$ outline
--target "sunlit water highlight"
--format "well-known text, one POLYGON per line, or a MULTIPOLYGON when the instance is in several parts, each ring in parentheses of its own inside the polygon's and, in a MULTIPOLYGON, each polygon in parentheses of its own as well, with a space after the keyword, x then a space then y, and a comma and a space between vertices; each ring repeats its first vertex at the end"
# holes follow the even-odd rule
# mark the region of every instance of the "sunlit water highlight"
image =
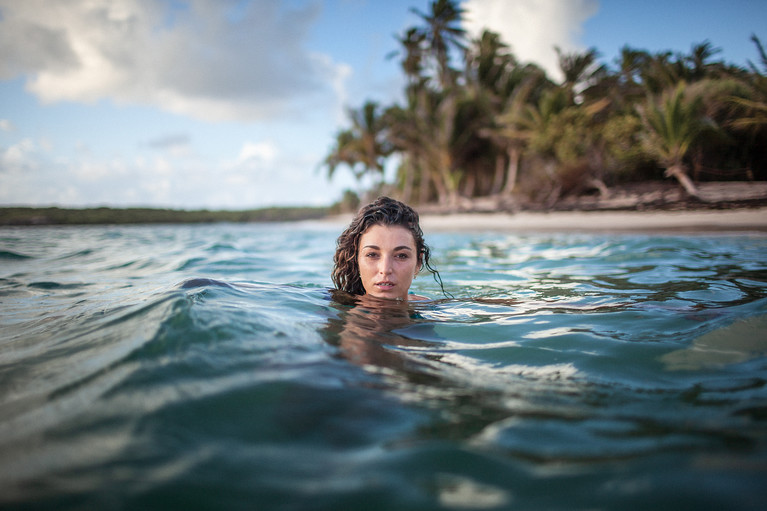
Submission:
POLYGON ((319 224, 34 228, 0 229, 0 504, 1 508, 123 509, 763 509, 767 463, 767 237, 758 235, 714 236, 458 233, 426 234, 450 297, 426 274, 415 280, 414 290, 435 300, 408 306, 352 304, 329 290, 332 252, 341 227, 319 224))

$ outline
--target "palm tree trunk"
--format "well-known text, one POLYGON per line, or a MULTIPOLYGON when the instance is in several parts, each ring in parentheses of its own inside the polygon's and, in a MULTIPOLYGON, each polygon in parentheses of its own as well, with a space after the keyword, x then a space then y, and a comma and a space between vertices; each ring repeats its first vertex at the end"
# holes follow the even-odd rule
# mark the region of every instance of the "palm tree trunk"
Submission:
POLYGON ((433 171, 429 172, 429 176, 430 180, 433 184, 437 193, 437 199, 440 204, 447 204, 449 201, 449 196, 448 189, 444 181, 442 176, 438 170, 434 169, 433 171))
POLYGON ((500 153, 496 155, 495 164, 495 170, 491 192, 492 195, 496 195, 500 193, 503 187, 503 181, 505 173, 504 170, 504 156, 500 153))
POLYGON ((475 172, 469 172, 466 176, 466 178, 463 184, 463 189, 462 193, 464 197, 470 198, 474 196, 476 185, 477 180, 475 172))
POLYGON ((606 199, 611 195, 608 188, 602 179, 593 177, 588 180, 587 184, 592 187, 598 190, 601 198, 606 199))
POLYGON ((410 160, 406 158, 402 165, 402 171, 406 174, 404 175, 403 196, 403 202, 409 203, 413 194, 414 184, 414 177, 415 170, 410 160))
POLYGON ((511 195, 516 184, 517 177, 520 157, 521 152, 519 148, 515 146, 512 146, 507 149, 508 162, 506 182, 505 187, 503 191, 503 195, 507 196, 511 195))
POLYGON ((666 177, 674 177, 681 185, 690 197, 700 200, 701 198, 698 189, 689 177, 683 164, 679 163, 680 164, 674 164, 668 167, 665 173, 666 177))
POLYGON ((459 177, 455 172, 451 172, 450 167, 443 167, 441 174, 444 189, 446 193, 445 198, 447 200, 441 200, 442 203, 451 206, 457 205, 459 201, 459 177))
POLYGON ((418 204, 425 204, 429 202, 431 192, 430 187, 430 181, 425 173, 421 172, 421 177, 419 183, 419 197, 418 204))
POLYGON ((453 194, 450 188, 449 182, 444 173, 435 173, 434 178, 434 183, 437 190, 438 198, 438 202, 443 205, 448 205, 452 203, 452 198, 453 194))

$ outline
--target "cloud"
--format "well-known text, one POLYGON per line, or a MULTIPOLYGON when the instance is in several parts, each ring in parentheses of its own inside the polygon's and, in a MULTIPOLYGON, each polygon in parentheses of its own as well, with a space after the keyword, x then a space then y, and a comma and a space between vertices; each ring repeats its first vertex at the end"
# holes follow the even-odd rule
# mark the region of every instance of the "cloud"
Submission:
POLYGON ((328 204, 337 198, 342 188, 354 185, 350 177, 343 183, 330 183, 322 174, 307 172, 321 156, 314 152, 302 153, 294 150, 292 145, 282 145, 271 140, 244 141, 225 158, 195 153, 193 157, 175 154, 173 150, 158 152, 136 152, 129 155, 100 155, 83 148, 70 157, 51 158, 39 141, 25 138, 7 147, 0 147, 0 205, 55 205, 78 207, 97 205, 224 209, 243 209, 275 205, 328 204))
POLYGON ((317 101, 338 100, 338 81, 345 79, 349 70, 325 56, 313 54, 304 47, 308 32, 319 16, 319 3, 299 4, 275 1, 212 1, 164 2, 160 0, 64 0, 53 2, 42 0, 0 0, 0 79, 10 79, 22 75, 27 77, 26 88, 45 102, 70 101, 90 103, 107 98, 119 103, 147 105, 205 120, 258 120, 283 115, 294 97, 313 98, 317 101))
POLYGON ((0 131, 8 132, 13 130, 14 127, 10 120, 4 119, 0 119, 0 131))
POLYGON ((0 154, 0 172, 22 172, 37 167, 35 160, 35 156, 36 148, 34 143, 31 139, 26 138, 2 151, 0 154))
POLYGON ((512 2, 507 0, 467 0, 461 5, 466 11, 464 26, 472 37, 478 37, 485 28, 500 34, 518 59, 523 62, 533 62, 541 66, 552 78, 562 79, 554 47, 558 46, 565 52, 579 51, 584 49, 579 41, 583 23, 595 14, 599 8, 598 0, 517 0, 512 2))
POLYGON ((261 142, 257 143, 249 142, 244 143, 237 160, 237 165, 240 165, 252 163, 272 163, 277 155, 277 148, 271 142, 261 142))
POLYGON ((171 134, 163 136, 148 141, 147 146, 152 149, 161 150, 173 150, 189 146, 191 141, 190 135, 185 134, 171 134))

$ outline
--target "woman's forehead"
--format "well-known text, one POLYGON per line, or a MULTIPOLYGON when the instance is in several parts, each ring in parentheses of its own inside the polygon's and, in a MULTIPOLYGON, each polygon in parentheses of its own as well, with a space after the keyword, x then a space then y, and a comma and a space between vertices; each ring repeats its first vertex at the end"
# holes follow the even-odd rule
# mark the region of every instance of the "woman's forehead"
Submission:
POLYGON ((412 232, 406 227, 399 225, 392 225, 374 224, 363 233, 360 240, 360 247, 364 246, 368 243, 377 244, 382 243, 389 244, 394 243, 398 245, 405 245, 415 247, 415 241, 412 232))

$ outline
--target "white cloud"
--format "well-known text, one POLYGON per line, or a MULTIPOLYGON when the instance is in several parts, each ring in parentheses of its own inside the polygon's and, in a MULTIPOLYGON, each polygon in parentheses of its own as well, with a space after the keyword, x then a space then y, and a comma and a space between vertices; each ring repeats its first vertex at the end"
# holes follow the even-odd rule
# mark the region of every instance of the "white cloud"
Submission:
POLYGON ((30 139, 26 138, 11 146, 4 150, 0 155, 0 171, 18 171, 36 167, 34 156, 36 149, 34 142, 30 139))
POLYGON ((163 176, 169 176, 173 175, 175 171, 174 166, 165 158, 159 157, 155 159, 154 166, 154 170, 155 174, 163 176))
POLYGON ((500 34, 503 41, 510 45, 515 56, 522 62, 533 62, 541 66, 554 79, 562 79, 554 47, 558 46, 565 52, 579 51, 585 49, 579 42, 583 23, 595 14, 599 8, 598 0, 467 0, 461 5, 466 11, 464 26, 472 37, 478 37, 485 28, 500 34))
POLYGON ((218 1, 163 2, 159 0, 62 0, 54 2, 43 0, 0 0, 0 79, 9 79, 21 75, 27 76, 27 89, 45 102, 68 101, 92 103, 108 97, 118 103, 151 105, 172 112, 207 120, 259 120, 283 114, 295 97, 337 102, 343 93, 339 86, 348 74, 348 69, 325 56, 313 54, 303 47, 308 33, 319 14, 319 3, 310 3, 288 8, 288 2, 254 0, 250 2, 218 1))
POLYGON ((13 125, 10 120, 4 119, 0 119, 0 131, 3 131, 8 132, 13 130, 13 125))
POLYGON ((91 161, 83 161, 76 165, 69 166, 71 170, 72 176, 74 178, 81 182, 98 182, 111 175, 110 170, 107 165, 91 161))
POLYGON ((274 160, 277 154, 277 148, 272 142, 261 142, 257 143, 249 142, 245 142, 237 159, 237 165, 241 165, 251 163, 262 163, 271 164, 274 160))

